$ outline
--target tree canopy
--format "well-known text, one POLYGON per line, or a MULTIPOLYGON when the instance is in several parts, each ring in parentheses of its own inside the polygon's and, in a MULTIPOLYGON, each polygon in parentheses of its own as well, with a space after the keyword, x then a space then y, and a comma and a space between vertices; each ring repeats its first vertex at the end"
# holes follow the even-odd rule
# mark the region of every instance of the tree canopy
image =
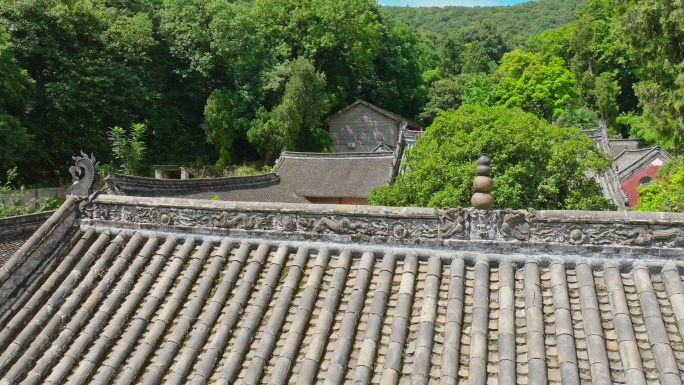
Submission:
POLYGON ((424 106, 427 90, 421 74, 436 67, 437 58, 431 43, 405 24, 385 17, 374 0, 291 0, 235 2, 220 0, 96 1, 0 0, 0 73, 4 87, 0 102, 0 173, 17 164, 20 176, 29 184, 55 184, 65 181, 64 165, 80 150, 98 154, 104 163, 112 159, 108 137, 113 128, 144 124, 148 131, 143 140, 150 150, 138 172, 149 173, 149 164, 214 164, 219 168, 280 153, 283 144, 266 138, 282 137, 288 148, 319 150, 330 139, 321 131, 323 114, 361 99, 414 118, 424 106), (299 58, 309 62, 315 77, 303 78, 294 70, 299 58), (248 133, 256 127, 269 127, 267 131, 248 139, 248 133), (30 161, 24 156, 32 141, 35 148, 30 161), (301 134, 281 136, 277 130, 292 132, 296 128, 301 134), (299 91, 295 91, 295 79, 301 79, 299 91), (289 122, 286 130, 280 125, 289 122))
POLYGON ((639 186, 638 191, 639 199, 635 209, 641 211, 681 212, 684 212, 684 157, 677 157, 663 165, 658 171, 658 179, 645 186, 639 186))
POLYGON ((603 118, 614 135, 642 137, 676 154, 682 151, 684 127, 682 100, 682 6, 676 1, 542 0, 506 7, 395 8, 379 6, 375 0, 264 0, 242 1, 210 0, 99 1, 81 0, 0 0, 0 175, 16 166, 22 182, 38 187, 67 182, 64 167, 79 150, 97 154, 105 164, 115 158, 109 138, 116 127, 146 127, 146 132, 136 139, 149 150, 132 168, 137 174, 150 175, 150 164, 180 164, 221 169, 275 158, 283 148, 304 151, 320 151, 329 147, 330 139, 322 124, 326 116, 360 98, 425 126, 451 117, 448 110, 475 104, 486 115, 492 105, 525 111, 559 126, 591 129, 596 118, 603 118))
POLYGON ((409 23, 413 27, 422 32, 435 34, 469 28, 482 23, 489 23, 497 26, 508 35, 513 42, 517 44, 523 42, 529 37, 547 30, 557 28, 572 21, 574 14, 587 0, 539 0, 525 2, 511 6, 485 7, 468 7, 462 6, 440 7, 401 7, 397 6, 383 7, 383 10, 396 19, 409 23))
POLYGON ((514 50, 504 55, 502 62, 496 73, 498 80, 497 95, 500 99, 499 103, 508 107, 519 107, 549 121, 558 116, 571 104, 576 101, 575 78, 565 67, 562 59, 555 57, 545 60, 538 54, 514 50))
POLYGON ((23 116, 33 90, 33 82, 25 70, 19 67, 14 55, 14 47, 4 29, 0 28, 0 77, 1 81, 0 86, 0 138, 4 138, 0 142, 0 172, 7 172, 10 168, 15 166, 29 150, 31 138, 26 129, 22 125, 20 120, 23 116))
POLYGON ((586 174, 587 169, 599 172, 606 169, 610 163, 608 156, 595 146, 592 140, 573 128, 560 128, 521 110, 502 107, 485 107, 465 105, 456 110, 450 110, 439 115, 413 148, 409 150, 401 167, 401 172, 394 184, 374 189, 369 198, 372 204, 403 206, 469 206, 476 162, 480 155, 485 154, 491 158, 496 207, 520 209, 531 207, 538 209, 608 209, 612 206, 603 198, 600 186, 586 174))

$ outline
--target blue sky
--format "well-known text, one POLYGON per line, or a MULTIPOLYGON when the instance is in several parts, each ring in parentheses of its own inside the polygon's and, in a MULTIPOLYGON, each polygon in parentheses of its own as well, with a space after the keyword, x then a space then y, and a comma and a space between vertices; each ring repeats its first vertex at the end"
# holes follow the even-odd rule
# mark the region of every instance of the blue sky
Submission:
POLYGON ((527 0, 381 0, 378 2, 382 5, 391 6, 412 6, 417 7, 424 6, 422 7, 433 6, 492 6, 511 5, 520 3, 527 0))

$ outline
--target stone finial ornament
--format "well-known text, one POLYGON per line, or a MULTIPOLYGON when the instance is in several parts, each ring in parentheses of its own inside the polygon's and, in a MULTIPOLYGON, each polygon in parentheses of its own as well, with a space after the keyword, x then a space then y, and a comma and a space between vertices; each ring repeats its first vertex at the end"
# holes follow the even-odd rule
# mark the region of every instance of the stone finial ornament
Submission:
POLYGON ((93 185, 99 181, 99 175, 98 171, 99 163, 92 154, 89 156, 81 151, 81 156, 72 157, 72 159, 76 161, 74 166, 69 167, 69 172, 71 173, 73 183, 67 190, 67 195, 71 195, 81 197, 86 197, 93 193, 93 185))
POLYGON ((476 170, 476 176, 473 183, 474 193, 471 199, 472 207, 478 209, 491 209, 494 205, 494 198, 491 194, 493 187, 493 182, 489 175, 491 174, 490 159, 486 156, 482 155, 478 160, 476 170))

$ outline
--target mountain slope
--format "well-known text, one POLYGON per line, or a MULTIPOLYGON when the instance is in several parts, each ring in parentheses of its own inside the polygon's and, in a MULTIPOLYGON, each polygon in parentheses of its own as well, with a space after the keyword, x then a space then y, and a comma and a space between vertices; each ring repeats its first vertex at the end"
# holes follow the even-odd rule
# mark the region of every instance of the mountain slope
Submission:
POLYGON ((419 31, 426 33, 438 33, 457 30, 479 22, 487 21, 495 25, 504 33, 509 35, 513 42, 519 43, 536 34, 549 29, 554 29, 571 22, 574 14, 581 6, 585 4, 587 0, 538 0, 510 6, 484 7, 462 7, 458 6, 446 7, 422 7, 418 8, 390 6, 382 7, 388 15, 398 20, 406 22, 419 31))

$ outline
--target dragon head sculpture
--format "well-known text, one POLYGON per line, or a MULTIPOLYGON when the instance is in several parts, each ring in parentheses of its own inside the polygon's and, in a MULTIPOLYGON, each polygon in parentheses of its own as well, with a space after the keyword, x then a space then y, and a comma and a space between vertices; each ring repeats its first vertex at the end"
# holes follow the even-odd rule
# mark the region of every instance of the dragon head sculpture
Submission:
POLYGON ((82 197, 86 197, 93 193, 93 185, 99 181, 99 173, 98 171, 99 163, 92 154, 89 156, 81 151, 81 156, 72 157, 75 162, 74 166, 69 167, 69 172, 71 173, 73 183, 67 190, 67 194, 70 195, 82 197))

